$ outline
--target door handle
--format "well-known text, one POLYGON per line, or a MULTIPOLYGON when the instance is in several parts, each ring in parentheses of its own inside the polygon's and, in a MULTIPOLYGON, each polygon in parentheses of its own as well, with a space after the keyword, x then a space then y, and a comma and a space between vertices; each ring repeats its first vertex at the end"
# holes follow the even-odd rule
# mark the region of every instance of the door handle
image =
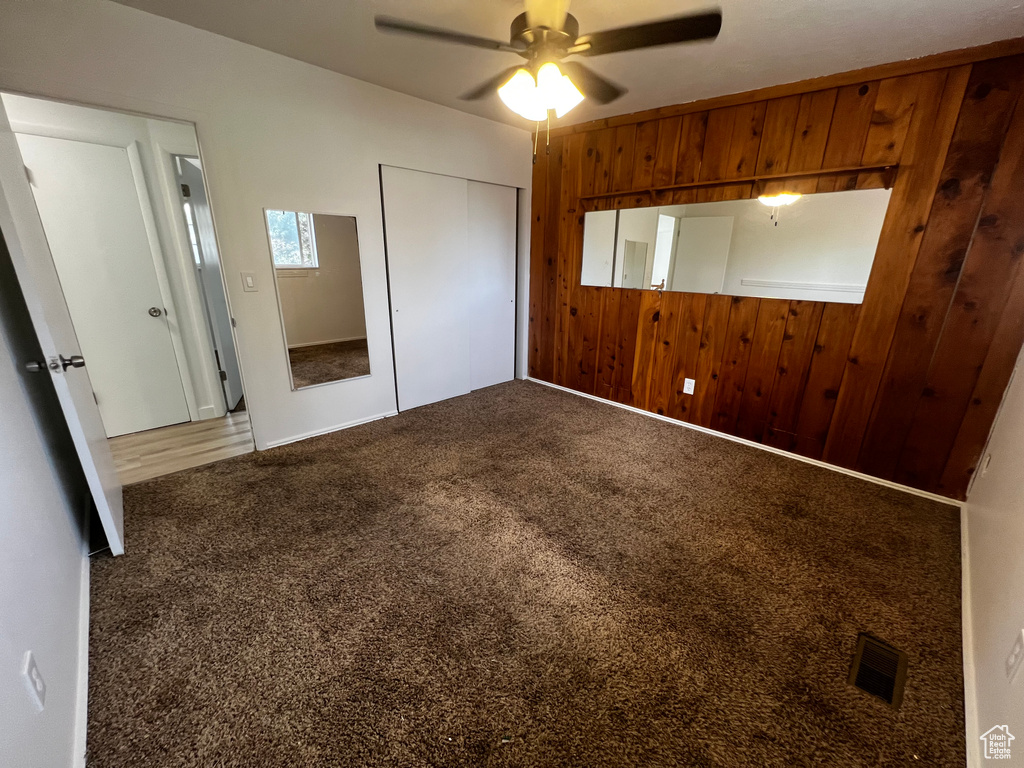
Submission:
POLYGON ((69 358, 65 358, 62 354, 59 358, 62 370, 66 371, 69 367, 80 368, 85 367, 85 361, 83 357, 79 355, 73 355, 69 358))
POLYGON ((160 317, 163 311, 159 308, 154 306, 149 308, 148 314, 153 317, 160 317))
POLYGON ((29 361, 24 366, 26 370, 30 372, 34 372, 45 371, 47 367, 46 363, 37 361, 29 361))

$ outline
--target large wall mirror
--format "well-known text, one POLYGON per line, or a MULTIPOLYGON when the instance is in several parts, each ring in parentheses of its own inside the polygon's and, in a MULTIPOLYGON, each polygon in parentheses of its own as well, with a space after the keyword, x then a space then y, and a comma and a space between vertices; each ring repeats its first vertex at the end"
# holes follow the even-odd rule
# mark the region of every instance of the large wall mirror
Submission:
POLYGON ((584 223, 582 285, 849 303, 862 303, 891 192, 888 188, 813 194, 773 200, 754 199, 587 212, 584 223))
POLYGON ((266 209, 265 216, 288 355, 293 390, 368 375, 370 371, 356 223, 355 217, 266 209))

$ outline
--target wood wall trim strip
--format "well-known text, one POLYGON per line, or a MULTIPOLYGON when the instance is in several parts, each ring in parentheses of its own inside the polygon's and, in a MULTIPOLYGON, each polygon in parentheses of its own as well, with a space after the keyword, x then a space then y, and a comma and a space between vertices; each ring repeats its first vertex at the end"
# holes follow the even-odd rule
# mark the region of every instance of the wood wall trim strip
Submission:
POLYGON ((994 42, 974 47, 939 53, 923 57, 889 63, 731 94, 580 123, 552 128, 551 136, 588 132, 602 128, 633 124, 753 102, 804 94, 814 91, 862 84, 868 81, 892 78, 967 65, 984 60, 1007 57, 1024 53, 1024 36, 994 42))
POLYGON ((531 253, 530 370, 539 378, 583 392, 840 465, 859 467, 959 499, 964 495, 1024 337, 1024 215, 1024 71, 1024 54, 972 65, 864 80, 751 104, 673 115, 552 138, 552 154, 539 157, 534 184, 534 234, 531 253), (743 199, 781 183, 778 179, 751 180, 760 173, 788 174, 784 183, 808 192, 882 186, 876 162, 898 167, 890 205, 862 306, 580 286, 584 210, 743 199), (696 379, 695 394, 684 393, 686 378, 696 379), (652 190, 656 177, 672 186, 652 190))

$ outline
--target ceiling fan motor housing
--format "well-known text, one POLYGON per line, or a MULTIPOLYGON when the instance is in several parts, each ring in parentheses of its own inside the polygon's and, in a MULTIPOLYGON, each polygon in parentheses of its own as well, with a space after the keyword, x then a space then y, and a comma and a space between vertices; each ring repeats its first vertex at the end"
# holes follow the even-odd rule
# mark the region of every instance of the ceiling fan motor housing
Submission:
POLYGON ((513 19, 510 29, 510 44, 514 47, 522 50, 521 56, 537 61, 545 53, 556 58, 561 58, 569 48, 573 46, 579 35, 579 25, 577 19, 571 14, 567 14, 562 29, 557 30, 546 27, 530 27, 525 12, 513 19))

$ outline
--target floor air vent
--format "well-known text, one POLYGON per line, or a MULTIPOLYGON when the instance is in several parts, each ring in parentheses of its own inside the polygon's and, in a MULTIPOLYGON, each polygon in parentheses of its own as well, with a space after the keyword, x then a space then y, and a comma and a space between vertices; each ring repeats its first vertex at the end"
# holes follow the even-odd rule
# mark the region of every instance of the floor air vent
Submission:
POLYGON ((883 700, 895 709, 899 708, 902 703, 907 666, 907 657, 905 653, 865 634, 860 634, 848 682, 852 685, 883 700))

